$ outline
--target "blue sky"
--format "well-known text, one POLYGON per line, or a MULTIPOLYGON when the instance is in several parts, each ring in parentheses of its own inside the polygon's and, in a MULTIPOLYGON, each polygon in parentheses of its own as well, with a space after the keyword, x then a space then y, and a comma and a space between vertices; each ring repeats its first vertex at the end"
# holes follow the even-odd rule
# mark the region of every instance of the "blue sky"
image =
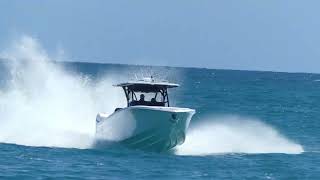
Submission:
POLYGON ((115 1, 93 0, 83 1, 61 0, 30 0, 26 1, 12 0, 1 0, 0 5, 0 48, 5 48, 10 41, 22 34, 29 35, 39 40, 47 51, 52 53, 62 49, 66 54, 68 60, 76 61, 156 65, 183 66, 228 69, 263 70, 295 72, 320 72, 320 1, 272 0, 259 1, 255 0, 195 0, 191 1, 185 0, 176 1, 170 0, 155 1, 149 0, 121 0, 115 1))

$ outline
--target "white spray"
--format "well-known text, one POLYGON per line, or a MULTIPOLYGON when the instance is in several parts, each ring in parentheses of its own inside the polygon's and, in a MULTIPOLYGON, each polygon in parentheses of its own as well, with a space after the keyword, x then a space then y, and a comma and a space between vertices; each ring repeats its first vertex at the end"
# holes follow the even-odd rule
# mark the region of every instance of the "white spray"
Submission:
POLYGON ((188 132, 185 143, 176 149, 176 154, 181 155, 206 155, 226 153, 279 153, 296 154, 304 152, 302 146, 287 139, 270 126, 258 120, 246 118, 246 119, 233 116, 229 116, 227 117, 213 118, 198 125, 193 128, 188 132))
POLYGON ((123 105, 119 99, 122 95, 121 92, 112 87, 112 80, 109 78, 102 78, 101 81, 94 83, 88 77, 69 73, 52 63, 46 52, 41 48, 35 39, 24 35, 19 41, 13 43, 13 45, 6 50, 0 53, 0 57, 9 60, 7 64, 11 74, 9 88, 4 91, 0 91, 0 142, 22 144, 22 145, 41 146, 71 147, 78 148, 88 148, 92 145, 95 128, 95 117, 98 112, 105 112, 109 113, 113 111, 115 107, 123 105))

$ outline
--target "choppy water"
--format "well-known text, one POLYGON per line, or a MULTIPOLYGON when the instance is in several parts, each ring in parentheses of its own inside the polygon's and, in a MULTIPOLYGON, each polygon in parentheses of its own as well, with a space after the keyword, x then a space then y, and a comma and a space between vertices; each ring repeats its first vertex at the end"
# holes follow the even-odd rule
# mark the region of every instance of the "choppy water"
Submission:
POLYGON ((1 57, 7 59, 1 61, 0 66, 0 178, 10 178, 14 179, 29 178, 119 179, 280 179, 320 179, 320 142, 319 138, 320 96, 320 75, 314 74, 259 72, 179 68, 76 63, 54 63, 37 42, 31 38, 25 37, 0 53, 1 57), (95 116, 97 112, 111 113, 116 107, 125 105, 124 96, 120 90, 112 87, 112 83, 127 79, 150 75, 180 83, 181 87, 170 92, 171 101, 176 106, 195 108, 197 112, 192 120, 186 141, 182 146, 176 148, 175 151, 161 154, 128 149, 115 142, 103 148, 94 147, 95 116))

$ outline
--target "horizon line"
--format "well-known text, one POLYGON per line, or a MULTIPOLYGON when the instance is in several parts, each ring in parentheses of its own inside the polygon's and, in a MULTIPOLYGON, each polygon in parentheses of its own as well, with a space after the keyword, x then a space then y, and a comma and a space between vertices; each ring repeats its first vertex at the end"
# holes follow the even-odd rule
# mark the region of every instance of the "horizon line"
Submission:
POLYGON ((66 60, 60 61, 59 60, 54 62, 73 63, 82 63, 95 64, 118 65, 137 66, 142 66, 161 67, 178 68, 195 69, 199 69, 214 70, 218 70, 237 71, 258 72, 262 72, 279 73, 298 74, 311 74, 320 75, 320 72, 313 72, 295 71, 280 71, 268 70, 250 69, 242 69, 216 68, 205 67, 195 66, 178 66, 160 65, 141 64, 138 63, 134 64, 124 63, 106 62, 91 62, 79 60, 80 61, 64 61, 66 60))
MULTIPOLYGON (((278 73, 297 74, 309 74, 320 75, 320 72, 313 72, 295 71, 279 71, 269 70, 249 69, 243 69, 215 68, 206 67, 194 66, 178 66, 160 65, 140 64, 139 63, 133 64, 125 63, 105 62, 100 62, 102 61, 96 62, 90 62, 82 60, 75 61, 69 60, 49 60, 52 62, 71 63, 79 63, 96 64, 115 65, 137 66, 141 66, 160 67, 179 68, 194 69, 199 69, 214 70, 218 70, 237 71, 256 72, 263 72, 278 73)), ((0 57, 0 61, 3 61, 10 60, 10 59, 0 57)))

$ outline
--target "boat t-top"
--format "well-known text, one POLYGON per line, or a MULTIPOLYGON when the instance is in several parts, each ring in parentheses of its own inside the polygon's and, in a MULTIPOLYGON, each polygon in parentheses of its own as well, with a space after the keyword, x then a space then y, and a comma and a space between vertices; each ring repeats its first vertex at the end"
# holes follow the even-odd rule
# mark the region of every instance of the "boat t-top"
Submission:
POLYGON ((192 117, 195 112, 193 109, 176 107, 170 107, 168 92, 168 89, 178 87, 178 84, 171 83, 164 81, 156 81, 151 77, 136 81, 131 81, 114 85, 114 86, 123 88, 127 102, 127 107, 121 108, 116 108, 114 112, 110 115, 99 113, 96 119, 96 135, 99 140, 109 140, 111 139, 119 141, 128 147, 138 149, 156 151, 160 152, 169 150, 178 145, 182 144, 185 140, 186 132, 192 117))

